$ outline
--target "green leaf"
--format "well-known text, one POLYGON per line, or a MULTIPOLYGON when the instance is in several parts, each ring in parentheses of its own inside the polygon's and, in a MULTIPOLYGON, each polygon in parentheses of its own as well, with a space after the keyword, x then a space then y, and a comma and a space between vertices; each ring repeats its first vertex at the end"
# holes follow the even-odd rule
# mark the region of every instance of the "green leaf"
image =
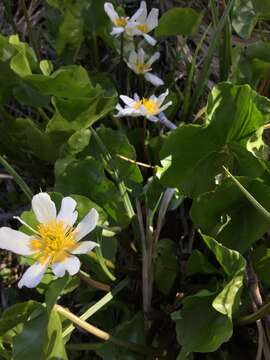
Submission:
MULTIPOLYGON (((140 311, 132 319, 121 324, 115 328, 112 332, 115 337, 132 342, 137 344, 144 345, 145 341, 144 320, 143 315, 140 311)), ((107 342, 102 344, 98 350, 96 351, 98 355, 102 357, 103 360, 139 360, 141 357, 141 355, 137 355, 133 352, 129 352, 129 351, 119 346, 119 347, 109 342, 107 342)))
POLYGON ((0 325, 0 336, 4 334, 8 331, 12 329, 19 324, 25 322, 33 311, 41 306, 40 304, 34 301, 31 300, 26 302, 16 304, 11 306, 1 314, 0 325))
POLYGON ((102 164, 89 157, 84 160, 74 160, 64 169, 62 173, 57 176, 55 185, 55 189, 65 195, 76 194, 86 196, 103 208, 112 219, 119 225, 126 225, 128 222, 128 218, 126 214, 122 199, 119 196, 118 190, 112 181, 108 180, 105 176, 102 164))
POLYGON ((214 189, 216 185, 216 176, 223 172, 222 165, 229 164, 235 168, 236 173, 249 176, 260 176, 264 170, 264 165, 247 150, 247 142, 261 126, 269 120, 270 112, 270 102, 265 98, 260 96, 248 86, 235 86, 229 83, 222 83, 214 88, 208 99, 206 122, 205 126, 185 125, 170 134, 162 147, 161 154, 162 160, 171 156, 171 165, 162 173, 161 180, 164 186, 171 187, 176 187, 191 197, 195 197, 204 192, 214 189))
POLYGON ((238 35, 244 38, 248 38, 251 34, 258 20, 269 20, 270 16, 270 5, 268 1, 262 0, 236 0, 234 6, 232 14, 232 24, 234 28, 238 35))
POLYGON ((222 314, 227 315, 231 318, 232 317, 233 309, 238 306, 239 296, 243 285, 243 281, 244 273, 246 265, 246 261, 239 252, 229 249, 219 243, 214 239, 208 236, 202 234, 204 241, 210 250, 213 252, 227 277, 228 277, 229 281, 223 289, 213 301, 213 307, 222 314))
MULTIPOLYGON (((191 213, 192 220, 204 233, 210 235, 227 247, 233 249, 237 250, 243 253, 265 233, 269 228, 269 221, 260 214, 231 179, 227 179, 214 191, 202 195, 193 202, 191 213)), ((261 181, 244 178, 237 178, 245 187, 256 200, 261 204, 269 211, 270 197, 270 188, 261 181)))
POLYGON ((66 138, 66 136, 61 134, 47 134, 29 118, 18 118, 7 122, 1 122, 0 128, 1 150, 10 154, 14 154, 15 157, 21 157, 25 158, 25 153, 32 153, 40 159, 50 162, 54 162, 58 156, 59 147, 66 138), (20 151, 18 154, 18 147, 20 151))
POLYGON ((75 131, 79 130, 83 128, 87 128, 91 125, 96 121, 102 118, 110 112, 115 108, 116 100, 116 96, 108 97, 104 96, 103 91, 100 87, 93 91, 93 95, 86 98, 72 99, 62 99, 58 98, 53 100, 53 103, 56 109, 56 112, 54 116, 48 124, 47 129, 48 132, 57 131, 75 131))
POLYGON ((45 333, 47 326, 47 313, 44 307, 39 314, 32 314, 31 318, 26 322, 23 329, 21 333, 17 335, 14 339, 13 348, 13 356, 14 360, 18 360, 25 359, 33 360, 40 359, 41 357, 43 346, 45 333))
POLYGON ((218 270, 210 263, 205 255, 198 250, 196 248, 191 254, 187 261, 186 265, 186 269, 187 275, 191 275, 199 273, 206 274, 213 274, 218 273, 218 270))
POLYGON ((50 315, 48 324, 47 329, 45 344, 43 346, 43 356, 42 360, 68 360, 66 352, 62 335, 62 326, 60 318, 56 311, 52 311, 50 315))
MULTIPOLYGON (((131 145, 127 137, 124 132, 117 130, 113 130, 102 126, 97 130, 97 134, 105 145, 111 156, 112 156, 115 167, 118 169, 120 177, 127 185, 132 187, 133 183, 141 183, 143 180, 139 167, 135 164, 127 160, 136 161, 136 152, 135 148, 131 145)), ((92 136, 88 150, 90 155, 98 159, 102 160, 102 155, 100 151, 100 148, 94 138, 92 136)), ((110 166, 106 162, 105 166, 106 170, 113 175, 112 171, 110 166)))
POLYGON ((45 295, 45 299, 47 307, 48 314, 50 314, 53 308, 53 307, 57 301, 58 298, 64 289, 67 285, 70 279, 68 275, 66 274, 64 277, 60 278, 57 279, 50 283, 47 290, 45 295))
POLYGON ((189 296, 183 300, 183 309, 172 314, 172 318, 176 323, 176 329, 178 342, 182 345, 184 352, 211 352, 216 350, 225 342, 229 340, 233 332, 231 319, 227 316, 220 313, 212 307, 212 303, 216 297, 217 293, 206 290, 203 290, 195 295, 189 296))
POLYGON ((254 268, 255 271, 260 281, 261 281, 269 286, 270 284, 269 272, 270 270, 270 250, 266 245, 262 244, 253 250, 252 255, 252 261, 254 268))
POLYGON ((270 43, 265 41, 257 41, 257 42, 248 46, 244 48, 238 48, 234 49, 234 71, 233 75, 234 81, 240 84, 249 83, 255 90, 258 85, 267 75, 270 69, 270 43))
POLYGON ((40 91, 44 95, 46 95, 71 99, 77 99, 82 97, 86 97, 92 94, 93 88, 87 72, 82 66, 76 65, 71 65, 67 66, 64 66, 54 72, 48 76, 36 74, 30 75, 24 79, 40 91))
POLYGON ((53 71, 53 65, 51 61, 49 60, 44 60, 40 61, 40 68, 43 74, 44 75, 49 76, 53 71))
POLYGON ((180 269, 178 264, 176 255, 177 249, 176 243, 169 239, 160 239, 157 244, 155 251, 156 255, 154 277, 156 286, 164 295, 168 295, 175 281, 180 269))
POLYGON ((203 13, 199 13, 194 10, 190 8, 173 8, 164 13, 160 19, 159 24, 155 31, 155 36, 168 36, 175 35, 190 36, 194 35, 197 31, 203 17, 203 13))

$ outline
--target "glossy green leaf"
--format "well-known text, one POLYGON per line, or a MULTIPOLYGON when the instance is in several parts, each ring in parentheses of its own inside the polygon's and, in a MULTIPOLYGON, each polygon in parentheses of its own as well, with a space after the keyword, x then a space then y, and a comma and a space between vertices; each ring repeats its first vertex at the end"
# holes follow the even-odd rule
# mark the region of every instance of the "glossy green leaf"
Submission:
POLYGON ((214 189, 216 181, 215 177, 219 174, 223 172, 222 165, 227 164, 233 164, 235 171, 248 176, 260 176, 264 170, 263 164, 246 150, 247 143, 251 136, 265 123, 269 120, 270 112, 270 102, 265 98, 260 96, 247 85, 241 86, 237 86, 227 83, 220 83, 212 92, 209 96, 206 117, 205 126, 185 125, 170 134, 165 142, 161 151, 161 159, 171 156, 171 164, 168 168, 162 175, 161 179, 163 184, 168 187, 177 187, 181 191, 190 196, 195 197, 204 192, 214 189), (230 113, 229 117, 226 115, 230 113))
POLYGON ((234 29, 237 33, 239 35, 244 38, 248 38, 251 34, 255 26, 258 21, 263 19, 268 20, 270 17, 270 2, 263 0, 236 0, 234 6, 232 14, 232 22, 234 29))
POLYGON ((27 320, 29 316, 34 310, 39 308, 40 304, 34 301, 26 301, 28 302, 18 303, 11 306, 1 314, 0 325, 0 335, 4 334, 8 331, 12 329, 16 326, 21 323, 23 323, 27 320))
POLYGON ((68 275, 66 274, 64 277, 60 278, 57 279, 50 283, 46 292, 45 297, 47 308, 48 314, 50 314, 53 308, 53 307, 57 301, 57 300, 61 293, 67 285, 70 279, 68 275))
POLYGON ((127 217, 122 200, 119 196, 119 192, 114 183, 105 177, 104 171, 101 163, 91 158, 87 158, 89 159, 77 161, 77 160, 72 161, 56 179, 55 189, 65 195, 69 195, 73 193, 87 197, 103 208, 113 220, 120 224, 127 224, 128 219, 127 217))
POLYGON ((211 237, 202 234, 204 241, 208 247, 214 254, 217 260, 221 266, 228 279, 227 283, 222 290, 214 300, 212 305, 216 310, 230 318, 232 317, 233 309, 239 306, 239 297, 241 290, 243 286, 243 281, 244 273, 246 265, 246 261, 239 252, 229 249, 224 246, 211 237))
POLYGON ((191 8, 173 8, 164 13, 160 19, 158 27, 156 28, 155 35, 158 36, 168 36, 175 35, 190 36, 194 35, 197 31, 203 17, 203 13, 199 13, 191 8))
MULTIPOLYGON (((269 223, 249 201, 241 191, 237 187, 232 180, 227 179, 214 191, 204 194, 194 201, 191 212, 191 215, 194 222, 204 233, 210 235, 227 247, 233 249, 244 252, 266 232, 269 228, 269 223)), ((270 210, 270 188, 260 181, 242 178, 238 178, 245 187, 257 200, 261 204, 268 210, 270 210)))
POLYGON ((217 293, 206 290, 203 290, 195 295, 186 297, 183 302, 183 309, 172 314, 172 318, 176 323, 176 329, 178 342, 182 345, 184 352, 211 352, 216 350, 233 335, 232 324, 230 319, 213 308, 212 303, 216 297, 217 293))
POLYGON ((196 248, 191 254, 187 261, 186 265, 186 269, 187 275, 191 275, 199 273, 204 274, 213 274, 218 273, 218 270, 210 263, 205 255, 198 250, 196 248))
MULTIPOLYGON (((144 322, 143 315, 140 311, 131 319, 121 324, 114 329, 112 333, 117 337, 121 339, 121 338, 137 344, 144 345, 145 341, 144 322)), ((122 347, 119 347, 114 344, 108 342, 101 345, 101 347, 97 350, 97 354, 102 357, 103 360, 140 360, 141 356, 127 350, 122 347)))

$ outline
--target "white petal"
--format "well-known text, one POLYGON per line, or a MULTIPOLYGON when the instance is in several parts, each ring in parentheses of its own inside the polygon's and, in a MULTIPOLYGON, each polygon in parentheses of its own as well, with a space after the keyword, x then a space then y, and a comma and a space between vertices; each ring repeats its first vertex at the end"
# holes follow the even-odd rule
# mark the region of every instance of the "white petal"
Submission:
POLYGON ((118 117, 133 116, 138 116, 139 112, 135 109, 131 108, 124 108, 126 109, 122 109, 119 113, 114 116, 118 117))
POLYGON ((158 22, 159 10, 156 8, 152 8, 147 18, 146 23, 147 26, 149 30, 149 32, 151 31, 158 26, 158 22))
POLYGON ((51 221, 56 219, 56 208, 54 203, 51 199, 48 193, 39 193, 32 198, 32 208, 38 221, 41 223, 47 223, 51 221))
POLYGON ((153 122, 158 122, 159 120, 159 118, 155 116, 146 116, 148 120, 152 121, 153 122))
POLYGON ((155 46, 157 42, 156 39, 155 39, 149 35, 144 33, 142 33, 142 34, 145 39, 151 46, 155 46))
POLYGON ((31 255, 35 252, 31 250, 30 245, 30 241, 31 237, 19 231, 17 231, 7 227, 4 227, 0 228, 0 249, 11 251, 14 253, 21 255, 27 256, 31 255))
POLYGON ((170 106, 172 105, 172 101, 169 101, 169 102, 162 106, 159 110, 161 112, 165 110, 170 106))
POLYGON ((128 62, 132 67, 133 65, 133 64, 137 62, 137 54, 135 50, 132 50, 130 53, 128 62))
POLYGON ((160 58, 160 54, 161 53, 157 52, 153 54, 148 61, 147 64, 150 66, 156 61, 160 58))
POLYGON ((116 35, 118 35, 124 32, 125 29, 122 27, 113 27, 113 28, 110 34, 113 36, 116 35))
POLYGON ((160 86, 164 84, 163 80, 162 80, 157 76, 149 72, 144 75, 145 79, 151 83, 155 86, 160 86))
POLYGON ((92 251, 95 247, 99 246, 99 244, 95 242, 91 241, 83 241, 79 242, 77 247, 70 253, 75 254, 86 254, 92 251))
POLYGON ((157 102, 157 104, 160 108, 160 106, 164 101, 167 96, 168 96, 169 92, 168 88, 166 91, 167 92, 165 92, 158 97, 157 102))
POLYGON ((144 23, 146 22, 147 14, 147 10, 146 3, 145 1, 141 1, 140 6, 139 8, 131 18, 132 21, 137 21, 139 23, 144 23))
POLYGON ((131 98, 125 95, 120 95, 121 100, 126 104, 126 105, 131 106, 135 103, 134 99, 131 98))
POLYGON ((83 219, 77 226, 75 230, 76 241, 78 241, 84 237, 89 233, 96 227, 98 220, 99 216, 97 211, 93 208, 83 219))
POLYGON ((61 208, 57 216, 57 220, 59 221, 63 221, 65 225, 72 226, 73 226, 77 219, 78 214, 76 210, 75 212, 75 209, 77 205, 76 201, 73 198, 69 197, 65 197, 62 199, 61 208))
POLYGON ((52 266, 53 273, 58 277, 62 277, 64 276, 66 271, 71 275, 74 275, 79 272, 80 267, 80 263, 79 259, 75 256, 69 256, 65 261, 58 263, 54 263, 52 266))
POLYGON ((144 53, 144 51, 141 47, 138 51, 138 60, 139 64, 144 64, 145 51, 144 53))
POLYGON ((21 279, 18 284, 19 289, 20 288, 24 286, 28 287, 29 288, 33 288, 37 286, 40 282, 47 268, 48 264, 48 262, 44 264, 42 264, 38 262, 36 262, 36 263, 29 267, 23 275, 21 279))
POLYGON ((119 16, 115 10, 113 4, 112 4, 108 2, 104 4, 104 10, 109 17, 112 22, 114 23, 119 17, 119 16))

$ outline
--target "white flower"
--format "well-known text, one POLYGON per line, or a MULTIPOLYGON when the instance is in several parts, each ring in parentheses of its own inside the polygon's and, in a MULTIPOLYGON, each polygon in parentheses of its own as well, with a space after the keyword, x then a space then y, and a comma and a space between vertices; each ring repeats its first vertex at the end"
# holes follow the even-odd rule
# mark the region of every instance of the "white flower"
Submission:
POLYGON ((132 29, 133 35, 139 35, 143 36, 148 43, 153 46, 156 45, 156 40, 148 34, 150 32, 155 28, 158 26, 158 22, 159 10, 156 8, 151 9, 150 13, 148 15, 147 13, 147 9, 146 2, 142 1, 135 20, 136 24, 136 26, 132 29))
POLYGON ((11 251, 17 254, 34 258, 36 262, 26 270, 18 284, 19 287, 25 286, 31 288, 36 287, 39 283, 48 267, 51 266, 52 270, 56 277, 63 277, 66 271, 71 275, 76 274, 80 268, 80 261, 75 255, 88 253, 99 244, 91 241, 79 241, 83 238, 96 227, 98 220, 98 212, 93 208, 76 227, 74 227, 78 214, 75 209, 77 204, 75 200, 70 197, 66 197, 62 199, 61 208, 57 216, 56 211, 56 206, 47 193, 39 193, 32 198, 32 209, 39 223, 37 230, 35 230, 18 218, 20 222, 29 227, 33 231, 33 235, 29 236, 22 232, 6 227, 0 227, 0 248, 6 250, 11 251))
POLYGON ((132 30, 136 25, 136 21, 139 16, 140 18, 141 12, 142 14, 142 9, 137 10, 137 11, 131 18, 123 16, 119 16, 117 12, 116 12, 112 3, 106 2, 104 5, 104 10, 114 25, 115 25, 112 30, 111 35, 118 37, 120 34, 124 32, 128 34, 129 36, 133 36, 133 34, 132 30))
POLYGON ((134 117, 143 116, 151 121, 156 122, 161 120, 156 116, 172 105, 172 101, 167 102, 166 104, 162 105, 169 92, 167 89, 166 92, 157 97, 153 95, 149 98, 141 98, 137 95, 135 95, 134 99, 124 95, 120 96, 121 100, 125 103, 124 109, 119 103, 116 107, 117 111, 118 109, 117 117, 133 116, 134 117))
POLYGON ((129 68, 133 70, 136 74, 140 75, 144 75, 145 79, 151 83, 155 86, 160 86, 164 84, 164 82, 157 76, 150 72, 152 70, 151 66, 155 61, 159 59, 161 53, 157 52, 152 56, 150 58, 146 63, 145 58, 145 53, 143 49, 139 49, 138 54, 135 50, 131 51, 127 64, 129 68))

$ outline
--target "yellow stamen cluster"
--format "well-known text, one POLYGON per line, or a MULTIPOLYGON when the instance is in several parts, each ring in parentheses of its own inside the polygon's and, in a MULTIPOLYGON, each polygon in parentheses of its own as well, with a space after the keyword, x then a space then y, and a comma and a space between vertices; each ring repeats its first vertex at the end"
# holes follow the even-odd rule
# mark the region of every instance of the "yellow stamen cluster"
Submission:
POLYGON ((157 104, 154 100, 150 99, 142 98, 143 99, 139 100, 132 105, 133 108, 137 110, 139 110, 141 106, 142 105, 143 105, 149 114, 154 115, 159 112, 159 108, 157 104))
POLYGON ((149 29, 147 25, 145 24, 141 24, 137 26, 138 30, 139 30, 144 33, 148 33, 149 31, 149 29))
POLYGON ((75 233, 74 228, 70 227, 66 228, 65 224, 61 221, 54 220, 46 224, 39 224, 37 229, 38 233, 36 237, 31 240, 31 249, 37 253, 37 257, 39 262, 43 264, 47 262, 52 263, 61 262, 65 260, 69 256, 69 252, 76 248, 75 233))
POLYGON ((149 70, 149 65, 142 63, 141 63, 138 62, 134 64, 135 70, 137 74, 144 74, 145 71, 149 70))
POLYGON ((119 18, 115 20, 115 25, 119 27, 123 27, 127 25, 127 19, 123 17, 119 17, 119 18))

